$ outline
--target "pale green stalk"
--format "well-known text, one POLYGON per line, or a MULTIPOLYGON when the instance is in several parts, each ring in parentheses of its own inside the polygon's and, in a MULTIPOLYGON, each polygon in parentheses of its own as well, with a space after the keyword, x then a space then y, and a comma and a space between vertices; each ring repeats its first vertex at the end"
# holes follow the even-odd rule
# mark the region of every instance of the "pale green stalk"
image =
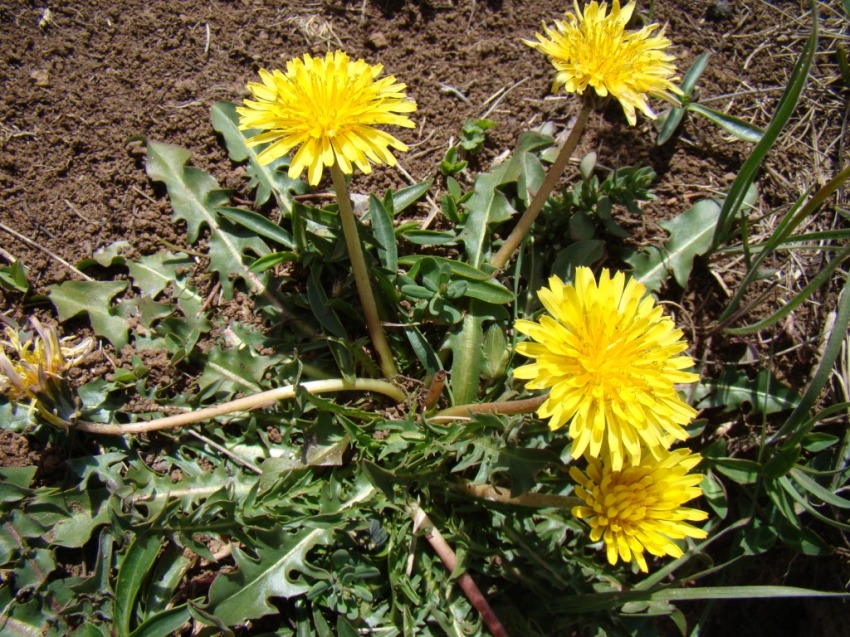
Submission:
POLYGON ((356 285, 371 341, 379 357, 383 374, 389 379, 398 374, 381 320, 379 316, 366 265, 347 186, 345 182, 345 177, 337 162, 330 167, 344 236, 356 285))
POLYGON ((295 397, 298 388, 312 394, 346 391, 369 391, 383 394, 399 402, 404 402, 407 398, 403 391, 388 381, 362 378, 355 378, 353 382, 337 379, 310 381, 295 385, 281 387, 209 407, 148 421, 122 425, 95 423, 80 421, 68 424, 78 430, 93 433, 111 435, 137 434, 146 432, 180 427, 237 412, 247 411, 295 397))
POLYGON ((577 145, 592 109, 591 99, 585 99, 575 124, 560 151, 555 161, 550 168, 541 186, 535 194, 531 202, 517 223, 496 254, 491 258, 490 263, 498 269, 502 269, 508 262, 527 234, 563 173, 577 145))

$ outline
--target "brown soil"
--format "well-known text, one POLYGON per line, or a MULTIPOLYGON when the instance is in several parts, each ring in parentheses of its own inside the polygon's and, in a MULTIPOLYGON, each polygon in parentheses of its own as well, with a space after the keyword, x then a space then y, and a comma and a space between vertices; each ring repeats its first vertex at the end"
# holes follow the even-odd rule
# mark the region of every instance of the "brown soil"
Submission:
MULTIPOLYGON (((183 145, 192 152, 193 164, 211 172, 225 188, 245 189, 242 173, 230 163, 209 122, 209 109, 216 100, 241 101, 260 67, 274 68, 305 52, 319 54, 336 47, 376 64, 408 84, 408 93, 418 102, 417 129, 401 137, 413 148, 400 162, 415 182, 433 176, 442 155, 466 119, 486 116, 495 121, 480 164, 513 147, 520 132, 550 119, 562 128, 579 107, 577 98, 550 95, 551 69, 540 54, 521 43, 573 4, 564 0, 415 1, 389 0, 291 2, 126 0, 122 2, 51 3, 51 18, 45 18, 46 1, 0 3, 0 222, 31 241, 24 242, 0 228, 0 264, 13 257, 27 265, 32 291, 26 296, 0 289, 0 308, 19 322, 35 310, 49 317, 52 307, 36 296, 49 285, 75 276, 68 266, 117 240, 126 240, 141 254, 155 253, 169 244, 186 245, 183 225, 172 223, 170 203, 145 175, 143 138, 183 145)), ((682 74, 703 51, 712 51, 711 63, 699 84, 702 101, 761 126, 767 124, 809 30, 807 1, 726 3, 720 0, 654 1, 654 21, 666 24, 682 74)), ((679 215, 696 200, 727 189, 752 145, 726 139, 714 125, 690 116, 676 138, 662 148, 655 146, 651 122, 640 116, 636 128, 629 127, 617 104, 592 117, 578 154, 594 150, 604 165, 648 164, 658 173, 657 200, 646 205, 642 219, 623 220, 641 243, 660 242, 666 237, 656 222, 679 215)), ((831 55, 818 56, 812 84, 800 108, 801 121, 769 159, 761 180, 760 206, 766 212, 793 202, 808 185, 821 185, 839 166, 841 104, 831 55)), ((38 464, 40 447, 11 432, 0 432, 0 465, 38 464)), ((678 299, 702 322, 711 298, 722 295, 715 281, 706 275, 705 284, 678 299)), ((372 177, 355 176, 354 189, 366 192, 407 184, 396 171, 379 171, 372 177)), ((818 334, 830 301, 809 312, 794 341, 818 334)), ((167 358, 146 360, 167 380, 167 358)), ((823 5, 823 18, 836 20, 838 9, 823 5)), ((785 375, 793 375, 795 360, 784 362, 785 375)), ((83 322, 65 326, 66 331, 85 327, 83 322)))

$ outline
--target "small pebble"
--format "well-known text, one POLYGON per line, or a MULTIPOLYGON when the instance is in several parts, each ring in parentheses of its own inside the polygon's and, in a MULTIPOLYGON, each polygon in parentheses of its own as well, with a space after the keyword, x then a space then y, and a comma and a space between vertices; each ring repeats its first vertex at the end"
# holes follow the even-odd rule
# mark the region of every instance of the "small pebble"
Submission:
POLYGON ((716 0, 707 8, 706 16, 709 20, 716 21, 723 21, 731 19, 733 17, 734 13, 731 3, 724 0, 716 0))
POLYGON ((385 35, 382 32, 378 31, 370 34, 367 40, 368 44, 375 49, 379 50, 387 48, 389 45, 388 41, 385 35))
POLYGON ((49 81, 49 74, 47 70, 39 69, 41 70, 36 70, 30 73, 30 78, 37 86, 42 87, 48 87, 50 82, 49 81))

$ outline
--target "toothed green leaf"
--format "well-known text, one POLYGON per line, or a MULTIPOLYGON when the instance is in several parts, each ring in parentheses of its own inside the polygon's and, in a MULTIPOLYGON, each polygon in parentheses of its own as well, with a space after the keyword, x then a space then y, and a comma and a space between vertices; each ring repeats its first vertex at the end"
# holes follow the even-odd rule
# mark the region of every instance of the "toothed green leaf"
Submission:
POLYGON ((49 286, 48 296, 56 307, 61 322, 83 313, 87 315, 96 334, 106 338, 119 350, 128 343, 130 323, 127 319, 119 315, 117 308, 112 305, 113 298, 127 288, 127 281, 70 281, 49 286))

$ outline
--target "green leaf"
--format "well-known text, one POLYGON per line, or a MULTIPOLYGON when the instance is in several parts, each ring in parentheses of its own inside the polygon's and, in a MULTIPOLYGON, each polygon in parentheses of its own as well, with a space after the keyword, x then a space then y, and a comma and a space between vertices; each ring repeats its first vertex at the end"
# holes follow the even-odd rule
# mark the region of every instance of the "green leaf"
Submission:
POLYGON ((398 190, 392 193, 393 208, 392 212, 395 217, 405 209, 417 201, 429 190, 433 183, 433 179, 428 179, 418 183, 398 190))
POLYGON ((461 331, 451 335, 449 341, 452 352, 451 387, 454 404, 467 404, 472 402, 477 398, 481 373, 484 367, 483 332, 483 317, 479 316, 476 310, 480 302, 473 300, 470 304, 470 311, 463 319, 461 331))
POLYGON ((794 111, 807 80, 817 49, 818 27, 817 11, 813 11, 812 31, 790 76, 784 92, 778 103, 770 123, 761 138, 745 161, 730 188, 724 202, 712 240, 712 245, 717 247, 729 240, 736 216, 742 208, 760 167, 782 130, 794 111))
POLYGON ((313 529, 301 527, 296 533, 288 533, 278 528, 260 537, 252 547, 254 555, 250 555, 237 546, 233 547, 233 557, 239 570, 234 573, 221 572, 211 586, 209 593, 209 610, 228 625, 238 624, 279 611, 268 602, 270 597, 290 598, 305 594, 312 587, 312 580, 328 578, 328 574, 309 564, 307 554, 315 545, 329 545, 334 535, 329 529, 313 529))
POLYGON ((504 167, 493 172, 480 174, 476 178, 474 186, 474 195, 463 205, 469 212, 463 231, 459 234, 459 239, 464 243, 469 263, 474 267, 478 267, 484 262, 484 253, 485 241, 489 235, 488 224, 501 222, 510 218, 515 212, 508 199, 498 188, 501 184, 504 171, 504 167))
POLYGON ((215 229, 215 209, 230 202, 229 192, 220 188, 218 182, 204 171, 186 165, 191 156, 188 150, 171 144, 149 141, 147 147, 146 171, 151 179, 165 183, 174 211, 174 220, 184 220, 187 225, 187 238, 192 245, 198 240, 200 229, 205 225, 215 229))
POLYGON ((170 635, 179 634, 181 627, 189 621, 190 613, 187 604, 183 604, 163 611, 149 617, 130 634, 130 637, 164 637, 170 635))
POLYGON ((574 280, 575 270, 578 266, 590 266, 601 259, 604 255, 605 241, 592 239, 574 242, 558 253, 550 269, 550 273, 558 276, 565 281, 574 280))
POLYGON ((500 326, 496 324, 492 324, 488 329, 485 335, 483 349, 484 362, 483 375, 490 380, 495 380, 500 378, 504 374, 507 362, 510 352, 504 332, 500 326))
POLYGON ((711 246, 711 239, 718 217, 720 206, 714 200, 701 200, 677 218, 659 223, 671 236, 661 251, 651 248, 641 253, 636 253, 625 260, 633 266, 633 275, 650 290, 657 291, 671 270, 680 286, 686 287, 693 265, 694 258, 707 253, 711 246))
POLYGON ((502 305, 512 303, 515 299, 514 294, 500 283, 493 281, 468 281, 464 296, 484 301, 491 304, 502 305))
POLYGON ((732 367, 726 367, 717 379, 703 379, 697 386, 694 393, 694 403, 704 407, 722 407, 726 412, 749 406, 755 413, 770 414, 793 408, 799 403, 799 395, 791 388, 785 385, 765 369, 760 370, 755 379, 750 379, 744 372, 732 367))
POLYGON ((733 458, 717 458, 715 459, 706 459, 707 464, 722 474, 739 484, 754 484, 760 475, 761 466, 756 462, 749 460, 733 458))
POLYGON ((726 113, 721 112, 698 103, 690 103, 686 109, 700 114, 719 126, 730 134, 743 141, 755 143, 759 142, 764 135, 764 131, 756 126, 726 113))
POLYGON ((108 499, 96 491, 92 490, 78 493, 68 493, 63 495, 61 502, 64 507, 69 507, 74 513, 55 523, 44 536, 51 544, 68 548, 81 548, 88 542, 96 528, 101 525, 109 524, 111 520, 108 505, 108 499))
POLYGON ((298 262, 299 256, 294 252, 285 251, 287 252, 273 252, 259 258, 250 265, 250 271, 260 273, 275 267, 280 264, 290 262, 298 262))
POLYGON ((270 357, 257 355, 248 347, 225 349, 218 346, 209 351, 202 375, 197 380, 202 398, 214 395, 223 398, 227 398, 238 392, 249 392, 254 393, 263 390, 257 380, 263 378, 265 371, 280 359, 277 357, 270 357))
MULTIPOLYGON (((770 437, 770 442, 792 435, 791 439, 785 444, 793 444, 808 433, 816 421, 807 419, 810 412, 819 398, 823 388, 832 377, 834 370, 833 366, 840 353, 845 349, 846 332, 844 328, 831 330, 822 354, 811 380, 794 410, 777 432, 770 437)), ((850 326, 850 278, 846 278, 838 302, 835 326, 850 326)))
POLYGON ((241 227, 231 225, 225 221, 217 226, 210 239, 209 246, 210 269, 218 274, 223 294, 228 299, 233 297, 233 281, 238 278, 243 278, 253 289, 261 291, 265 289, 264 283, 243 264, 242 254, 251 253, 259 257, 264 256, 270 252, 268 246, 251 231, 241 227))
POLYGON ((24 293, 28 291, 29 287, 26 276, 28 272, 20 259, 13 262, 11 265, 0 267, 0 286, 13 290, 24 293))
POLYGON ((540 449, 516 447, 505 447, 500 452, 493 470, 500 470, 507 471, 511 478, 511 496, 514 497, 530 491, 536 483, 536 476, 546 466, 560 464, 558 455, 549 449, 540 449))
POLYGON ((802 438, 802 447, 806 450, 812 453, 818 453, 833 446, 838 443, 840 439, 835 435, 819 432, 812 432, 802 438))
POLYGON ((403 266, 411 266, 410 275, 414 278, 422 263, 427 260, 433 261, 440 265, 445 264, 449 268, 452 275, 472 280, 487 281, 491 279, 492 275, 463 262, 448 258, 426 255, 406 255, 398 259, 398 263, 403 266))
POLYGON ((398 259, 397 248, 392 216, 382 202, 373 195, 369 195, 369 218, 371 219, 374 237, 378 245, 378 254, 382 267, 389 272, 395 274, 398 268, 398 259))
POLYGON ((4 635, 11 637, 44 637, 47 633, 49 623, 53 617, 43 611, 38 599, 32 599, 27 602, 23 603, 14 598, 13 587, 8 584, 0 588, 0 627, 4 635))
POLYGON ((426 246, 435 245, 454 245, 457 241, 457 235, 453 232, 445 231, 423 230, 415 228, 403 230, 399 233, 404 239, 413 244, 426 246))
POLYGON ((794 468, 789 471, 790 475, 802 488, 821 501, 830 506, 843 509, 850 509, 850 501, 837 495, 830 490, 821 486, 801 469, 794 468))
POLYGON ((721 586, 711 587, 663 588, 651 591, 633 590, 610 592, 597 592, 590 594, 570 596, 556 601, 551 606, 561 612, 567 612, 572 614, 612 610, 621 606, 626 602, 647 601, 721 600, 736 600, 799 598, 838 598, 845 599, 850 598, 850 594, 843 592, 830 592, 798 587, 763 585, 751 586, 721 586))
POLYGON ((259 132, 255 130, 239 131, 236 104, 225 101, 218 101, 211 107, 211 118, 213 127, 224 139, 231 159, 236 162, 248 161, 247 174, 250 179, 249 188, 257 187, 256 206, 263 206, 273 193, 284 213, 288 215, 292 213, 293 193, 302 194, 308 192, 309 187, 299 179, 291 179, 283 168, 288 168, 291 159, 287 156, 279 158, 268 164, 262 165, 257 161, 258 147, 248 147, 245 140, 259 132))
POLYGON ((307 296, 309 304, 314 316, 319 323, 328 333, 341 339, 347 338, 346 330, 333 308, 330 306, 329 301, 322 284, 319 268, 314 267, 310 270, 307 282, 307 296))
POLYGON ((169 543, 158 558, 151 575, 151 584, 148 588, 144 606, 146 612, 151 617, 166 610, 171 603, 173 597, 189 568, 195 563, 194 559, 184 554, 184 549, 177 544, 169 543))
MULTIPOLYGON (((681 123, 685 113, 685 107, 675 107, 670 109, 667 113, 660 116, 656 122, 660 128, 656 144, 660 146, 664 144, 670 139, 681 123)), ((710 52, 702 52, 697 58, 685 74, 680 87, 684 95, 683 101, 689 102, 693 95, 693 92, 697 81, 704 71, 707 66, 710 55, 710 52)))
POLYGON ((269 252, 268 247, 253 233, 238 226, 228 227, 217 219, 217 209, 229 203, 229 193, 219 188, 217 181, 203 171, 186 165, 190 157, 189 151, 177 146, 149 141, 146 168, 151 179, 165 183, 174 211, 174 219, 187 221, 187 237, 190 243, 196 243, 202 226, 207 226, 211 233, 209 250, 210 268, 217 273, 226 298, 231 298, 233 289, 231 275, 243 278, 259 291, 265 291, 265 284, 243 264, 242 256, 247 250, 261 257, 269 252))
MULTIPOLYGON (((36 466, 25 466, 23 467, 0 467, 0 482, 14 487, 20 490, 28 490, 34 476, 38 469, 36 466)), ((11 500, 0 497, 0 502, 6 502, 11 500)))
POLYGON ((52 303, 56 306, 60 322, 81 314, 87 314, 96 334, 107 338, 118 351, 129 342, 129 320, 118 315, 115 308, 111 306, 113 298, 127 288, 127 281, 69 281, 48 286, 48 295, 52 303))
POLYGON ((161 538, 153 535, 143 534, 136 537, 128 549, 121 563, 116 580, 115 587, 114 626, 118 633, 119 637, 127 637, 130 633, 136 599, 148 573, 152 567, 160 550, 161 538))
POLYGON ((710 471, 703 475, 703 479, 700 485, 705 500, 717 516, 717 517, 724 520, 729 510, 728 499, 721 483, 710 471))
MULTIPOLYGON (((136 261, 127 261, 127 265, 135 287, 141 290, 142 294, 152 298, 156 297, 169 285, 186 278, 182 271, 194 267, 195 263, 189 255, 166 252, 160 252, 150 255, 144 256, 136 261)), ((195 295, 190 291, 181 283, 176 286, 181 294, 195 295)))
POLYGON ((800 457, 800 447, 794 447, 787 449, 780 449, 762 466, 762 475, 769 479, 776 479, 787 474, 795 465, 800 457))
POLYGON ((259 213, 250 210, 239 208, 226 206, 222 206, 216 210, 221 215, 234 223, 243 227, 257 234, 273 241, 291 250, 295 249, 294 241, 290 233, 280 226, 274 223, 259 213))
POLYGON ((658 224, 671 234, 670 240, 665 243, 667 267, 672 271, 677 282, 681 287, 686 288, 695 257, 706 254, 711 247, 711 235, 714 229, 719 211, 719 207, 716 202, 709 200, 704 200, 697 203, 683 214, 669 221, 663 221, 658 224))

